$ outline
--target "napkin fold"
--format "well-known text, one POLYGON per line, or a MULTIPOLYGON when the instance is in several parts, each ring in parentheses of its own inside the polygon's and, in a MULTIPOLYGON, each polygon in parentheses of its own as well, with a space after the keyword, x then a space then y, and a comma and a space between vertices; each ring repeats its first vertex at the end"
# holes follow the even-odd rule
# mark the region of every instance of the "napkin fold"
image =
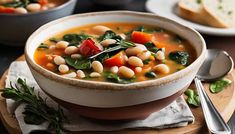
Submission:
MULTIPOLYGON (((181 127, 186 126, 190 123, 194 122, 194 117, 183 97, 181 96, 175 101, 163 109, 157 112, 153 113, 145 119, 141 120, 134 120, 126 122, 114 123, 103 123, 96 121, 84 118, 76 114, 74 114, 63 108, 66 118, 67 117, 70 123, 64 123, 64 128, 69 131, 110 131, 126 129, 137 129, 141 128, 158 129, 176 127, 181 127)), ((16 61, 11 64, 9 70, 8 75, 6 81, 6 87, 10 87, 10 82, 16 83, 17 78, 21 78, 26 79, 28 86, 35 86, 35 92, 39 92, 42 98, 47 98, 48 105, 53 106, 57 106, 57 104, 46 95, 40 88, 37 84, 32 75, 25 61, 16 61)), ((22 113, 24 110, 25 104, 19 104, 13 101, 14 100, 7 99, 7 108, 9 113, 14 114, 18 122, 23 134, 28 134, 33 131, 42 130, 46 130, 49 124, 46 122, 40 125, 29 125, 24 122, 24 116, 22 113)))

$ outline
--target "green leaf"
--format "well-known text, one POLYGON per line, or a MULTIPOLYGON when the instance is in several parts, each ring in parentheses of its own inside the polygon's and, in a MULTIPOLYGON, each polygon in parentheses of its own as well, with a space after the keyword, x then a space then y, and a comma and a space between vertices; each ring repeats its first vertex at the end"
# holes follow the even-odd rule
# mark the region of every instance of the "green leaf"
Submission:
POLYGON ((64 40, 70 43, 80 43, 84 40, 92 36, 87 35, 83 33, 81 34, 67 34, 63 36, 63 40, 64 40))
POLYGON ((48 40, 54 43, 58 43, 57 42, 61 41, 61 40, 54 37, 53 37, 48 40))
POLYGON ((121 78, 116 74, 110 72, 106 72, 105 71, 104 76, 107 81, 123 84, 128 84, 134 82, 134 79, 127 79, 121 78))
POLYGON ((145 73, 145 77, 150 78, 156 78, 157 76, 154 72, 150 71, 150 72, 145 73))
POLYGON ((74 59, 70 57, 65 57, 65 60, 68 65, 76 69, 91 69, 91 61, 86 59, 74 59))
POLYGON ((228 79, 224 78, 222 79, 210 84, 210 91, 213 93, 219 93, 220 92, 229 85, 230 85, 232 81, 228 79))
POLYGON ((47 44, 43 43, 41 43, 38 47, 38 49, 48 49, 49 48, 47 44))
POLYGON ((156 52, 160 50, 153 44, 155 43, 149 42, 145 44, 144 44, 148 50, 154 53, 158 53, 156 52))
POLYGON ((178 43, 182 43, 182 42, 184 39, 177 35, 174 37, 173 36, 172 42, 178 43))
POLYGON ((31 106, 27 105, 26 106, 24 113, 23 111, 24 117, 24 119, 25 123, 30 124, 39 125, 46 121, 44 118, 39 115, 35 114, 35 113, 30 111, 29 108, 31 106))
POLYGON ((106 39, 114 39, 118 41, 122 40, 122 38, 114 32, 110 30, 107 31, 97 39, 100 41, 100 42, 106 39))
POLYGON ((22 0, 20 1, 16 1, 4 4, 1 6, 7 7, 11 7, 15 8, 20 7, 25 7, 31 2, 28 0, 22 0))
POLYGON ((200 100, 198 94, 195 90, 189 89, 187 89, 184 94, 188 97, 187 98, 186 100, 189 105, 196 107, 200 106, 200 100))
POLYGON ((102 63, 107 59, 110 57, 108 53, 105 53, 101 54, 94 59, 97 60, 101 62, 102 63))
POLYGON ((147 63, 148 65, 151 60, 149 59, 145 59, 147 60, 143 60, 143 64, 145 64, 146 65, 147 63))
POLYGON ((188 64, 189 56, 190 55, 186 52, 182 51, 173 51, 175 52, 171 52, 169 55, 169 58, 179 64, 184 65, 184 66, 188 64))

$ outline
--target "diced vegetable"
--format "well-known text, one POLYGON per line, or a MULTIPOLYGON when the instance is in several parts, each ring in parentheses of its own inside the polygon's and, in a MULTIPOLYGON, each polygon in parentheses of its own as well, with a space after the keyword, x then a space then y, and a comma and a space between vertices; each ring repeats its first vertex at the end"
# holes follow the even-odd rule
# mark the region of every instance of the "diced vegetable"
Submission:
POLYGON ((188 97, 187 98, 186 100, 188 104, 196 107, 200 106, 200 101, 198 93, 194 90, 190 89, 187 89, 184 94, 188 97))
POLYGON ((183 65, 187 65, 189 63, 188 59, 189 61, 189 54, 187 52, 179 51, 173 51, 175 52, 171 52, 169 55, 169 58, 179 64, 183 65))
POLYGON ((151 34, 146 33, 137 31, 133 31, 131 36, 131 40, 136 43, 145 44, 152 41, 153 37, 153 35, 151 34))
POLYGON ((14 13, 15 12, 14 9, 15 8, 7 7, 0 6, 0 13, 14 13))
POLYGON ((95 45, 95 43, 92 39, 88 38, 89 39, 84 40, 82 44, 81 44, 79 48, 80 52, 83 56, 88 57, 96 54, 102 51, 99 47, 95 45))
POLYGON ((38 3, 42 6, 46 5, 48 2, 48 0, 39 0, 38 3))
POLYGON ((232 81, 228 79, 224 78, 222 79, 210 84, 210 91, 213 93, 219 93, 220 92, 229 85, 230 85, 232 81))
POLYGON ((124 58, 125 54, 124 51, 123 51, 119 52, 119 53, 115 55, 110 58, 109 58, 104 61, 105 65, 110 67, 114 66, 118 66, 119 67, 124 65, 125 63, 125 59, 124 58))

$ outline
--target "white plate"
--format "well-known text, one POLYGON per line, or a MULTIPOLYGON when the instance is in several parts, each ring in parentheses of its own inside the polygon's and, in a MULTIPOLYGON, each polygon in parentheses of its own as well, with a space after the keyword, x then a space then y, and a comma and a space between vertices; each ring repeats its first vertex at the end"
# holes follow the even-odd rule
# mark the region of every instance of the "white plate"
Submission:
POLYGON ((176 21, 187 26, 195 28, 197 30, 202 33, 212 35, 229 36, 235 36, 235 27, 233 28, 216 28, 203 25, 198 24, 184 19, 178 16, 177 13, 177 4, 178 0, 148 0, 146 3, 146 9, 150 12, 154 13, 158 15, 163 16, 176 21))

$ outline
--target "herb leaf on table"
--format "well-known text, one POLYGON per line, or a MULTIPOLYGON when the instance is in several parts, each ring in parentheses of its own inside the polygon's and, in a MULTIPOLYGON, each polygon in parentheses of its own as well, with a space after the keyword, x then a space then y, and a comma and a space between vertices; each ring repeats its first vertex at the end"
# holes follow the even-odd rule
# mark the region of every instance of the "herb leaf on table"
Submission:
POLYGON ((26 80, 19 78, 18 77, 17 82, 14 87, 11 83, 11 88, 5 88, 1 90, 2 94, 1 94, 4 98, 11 99, 15 100, 17 102, 24 103, 26 104, 25 111, 22 113, 26 116, 24 116, 24 121, 28 124, 33 124, 38 125, 46 121, 48 121, 49 125, 48 129, 54 131, 58 134, 61 134, 63 130, 62 122, 66 120, 65 115, 64 117, 63 111, 58 105, 58 109, 48 106, 45 100, 38 94, 36 95, 34 91, 34 87, 31 87, 26 84, 26 80))
POLYGON ((213 93, 219 93, 220 92, 225 88, 232 83, 232 81, 228 79, 224 78, 222 79, 210 84, 210 91, 213 93))
POLYGON ((200 101, 199 96, 197 92, 197 91, 191 89, 187 89, 184 94, 188 97, 187 98, 186 100, 189 105, 196 107, 200 106, 200 101))

